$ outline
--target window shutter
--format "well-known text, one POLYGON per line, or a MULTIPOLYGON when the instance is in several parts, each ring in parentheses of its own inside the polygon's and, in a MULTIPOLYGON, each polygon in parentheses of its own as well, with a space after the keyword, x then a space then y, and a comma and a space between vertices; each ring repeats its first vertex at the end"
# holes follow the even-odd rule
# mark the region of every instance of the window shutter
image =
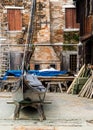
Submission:
POLYGON ((15 30, 21 30, 22 28, 22 20, 21 11, 19 10, 15 10, 15 30))
POLYGON ((66 11, 66 20, 65 18, 66 24, 66 28, 72 28, 72 13, 71 12, 72 10, 67 8, 66 11))
POLYGON ((9 30, 12 30, 10 31, 15 30, 21 30, 22 28, 22 20, 21 11, 17 9, 8 9, 8 15, 7 13, 8 19, 8 26, 9 30))
POLYGON ((14 30, 15 26, 14 22, 15 24, 14 15, 14 11, 9 9, 8 12, 8 29, 10 30, 14 30))
POLYGON ((66 24, 66 28, 79 28, 79 24, 77 23, 76 22, 76 9, 74 8, 66 8, 66 13, 65 17, 66 19, 65 20, 66 24))
POLYGON ((73 9, 72 14, 73 12, 73 19, 72 17, 73 21, 72 19, 73 23, 73 27, 75 28, 79 28, 79 23, 77 23, 76 16, 76 9, 73 9))

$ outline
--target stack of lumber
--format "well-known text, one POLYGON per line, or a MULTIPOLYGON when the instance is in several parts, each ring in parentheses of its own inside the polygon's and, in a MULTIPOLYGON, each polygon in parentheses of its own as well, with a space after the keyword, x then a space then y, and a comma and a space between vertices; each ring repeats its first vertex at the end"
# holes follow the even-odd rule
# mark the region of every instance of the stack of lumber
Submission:
POLYGON ((67 91, 68 94, 72 94, 70 93, 75 94, 79 94, 83 88, 89 80, 91 75, 91 69, 87 67, 89 66, 87 66, 83 65, 79 72, 78 73, 76 77, 71 84, 67 91))
POLYGON ((91 76, 84 85, 80 92, 79 91, 79 96, 82 97, 93 98, 93 76, 91 76))

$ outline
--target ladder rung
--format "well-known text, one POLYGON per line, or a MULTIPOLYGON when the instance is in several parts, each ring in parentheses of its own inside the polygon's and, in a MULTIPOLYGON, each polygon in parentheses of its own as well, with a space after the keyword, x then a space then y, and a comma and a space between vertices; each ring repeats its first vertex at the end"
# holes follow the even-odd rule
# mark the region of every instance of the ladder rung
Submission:
POLYGON ((7 62, 1 62, 1 64, 6 64, 6 65, 10 63, 10 62, 5 63, 7 62))
POLYGON ((2 50, 3 55, 5 53, 9 53, 9 50, 3 50, 5 51, 2 50))
POLYGON ((1 71, 8 71, 6 70, 10 68, 1 68, 1 71))
POLYGON ((1 62, 10 62, 7 60, 3 60, 2 58, 1 62))

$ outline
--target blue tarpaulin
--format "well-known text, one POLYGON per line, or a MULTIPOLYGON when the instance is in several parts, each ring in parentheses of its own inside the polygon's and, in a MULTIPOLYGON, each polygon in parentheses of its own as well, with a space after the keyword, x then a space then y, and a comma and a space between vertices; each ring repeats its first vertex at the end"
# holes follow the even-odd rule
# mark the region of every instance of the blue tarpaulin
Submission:
POLYGON ((20 70, 8 70, 5 74, 3 78, 1 79, 6 80, 7 78, 7 76, 11 76, 20 77, 22 75, 22 71, 20 70))
POLYGON ((29 71, 28 72, 28 73, 37 75, 38 76, 56 76, 60 75, 67 74, 67 71, 66 70, 62 71, 41 71, 35 70, 31 70, 29 71))
MULTIPOLYGON (((44 71, 34 70, 30 70, 26 73, 37 75, 35 76, 57 76, 67 74, 67 71, 66 70, 62 71, 56 71, 58 70, 54 71, 44 71)), ((22 75, 22 71, 20 70, 8 70, 3 78, 3 80, 6 80, 7 78, 7 76, 11 76, 20 77, 22 75)))

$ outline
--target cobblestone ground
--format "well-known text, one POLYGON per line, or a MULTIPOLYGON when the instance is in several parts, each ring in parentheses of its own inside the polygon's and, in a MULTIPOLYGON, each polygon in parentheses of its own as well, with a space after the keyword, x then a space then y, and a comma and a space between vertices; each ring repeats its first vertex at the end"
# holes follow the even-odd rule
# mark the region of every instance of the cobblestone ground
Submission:
POLYGON ((45 114, 47 119, 41 122, 39 120, 39 116, 37 111, 32 109, 29 107, 21 110, 19 119, 15 120, 13 120, 13 117, 15 106, 14 104, 8 104, 7 102, 13 101, 12 100, 12 94, 9 92, 0 92, 0 130, 93 130, 93 99, 82 98, 77 96, 78 95, 71 95, 64 93, 48 93, 47 92, 45 101, 49 101, 52 103, 48 104, 44 104, 44 108, 45 114))

